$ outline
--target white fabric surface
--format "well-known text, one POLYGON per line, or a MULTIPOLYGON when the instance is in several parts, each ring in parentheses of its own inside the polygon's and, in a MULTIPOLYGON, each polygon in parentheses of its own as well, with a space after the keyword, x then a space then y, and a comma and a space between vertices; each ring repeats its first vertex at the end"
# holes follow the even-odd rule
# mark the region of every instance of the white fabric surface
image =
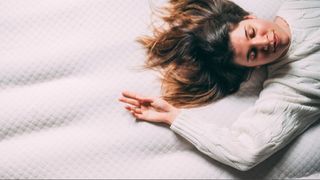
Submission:
MULTIPOLYGON (((130 114, 125 111, 117 100, 122 90, 127 89, 149 95, 158 95, 160 85, 155 73, 148 71, 139 71, 137 67, 143 63, 145 53, 134 40, 139 35, 147 33, 150 20, 150 4, 160 4, 165 1, 135 0, 95 0, 91 1, 77 0, 3 0, 0 4, 0 149, 0 178, 207 178, 284 178, 319 177, 320 167, 320 144, 317 139, 320 134, 318 122, 289 146, 273 156, 249 172, 240 172, 219 163, 203 155, 186 141, 173 133, 168 127, 142 122, 136 122, 130 114)), ((261 87, 253 82, 263 80, 263 70, 244 86, 240 92, 217 103, 201 108, 195 109, 194 113, 206 113, 209 121, 213 116, 225 119, 218 123, 226 127, 242 111, 249 107, 254 102, 261 87)), ((268 1, 256 0, 236 0, 243 6, 256 14, 270 19, 282 1, 276 0, 268 1)))

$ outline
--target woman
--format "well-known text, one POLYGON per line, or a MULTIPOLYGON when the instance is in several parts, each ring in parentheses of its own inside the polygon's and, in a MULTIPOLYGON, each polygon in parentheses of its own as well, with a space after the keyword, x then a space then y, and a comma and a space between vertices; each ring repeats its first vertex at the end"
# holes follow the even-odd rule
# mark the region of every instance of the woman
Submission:
POLYGON ((152 122, 169 124, 172 130, 188 140, 202 152, 221 162, 243 171, 250 169, 286 145, 316 121, 320 118, 320 15, 319 11, 320 5, 319 0, 289 0, 283 4, 278 13, 276 19, 272 22, 257 18, 251 15, 230 1, 222 0, 185 0, 181 1, 171 0, 170 5, 166 8, 167 16, 162 16, 167 26, 163 29, 156 29, 153 37, 143 38, 141 41, 148 51, 148 57, 146 67, 160 69, 163 74, 163 82, 164 94, 162 98, 144 97, 131 92, 123 92, 120 101, 129 104, 125 107, 138 119, 152 122), (267 64, 268 72, 268 78, 264 83, 264 87, 254 106, 243 113, 240 116, 230 128, 219 128, 211 124, 198 124, 188 115, 188 111, 178 109, 184 107, 191 107, 203 105, 221 98, 238 90, 241 82, 245 81, 250 75, 252 69, 267 64))

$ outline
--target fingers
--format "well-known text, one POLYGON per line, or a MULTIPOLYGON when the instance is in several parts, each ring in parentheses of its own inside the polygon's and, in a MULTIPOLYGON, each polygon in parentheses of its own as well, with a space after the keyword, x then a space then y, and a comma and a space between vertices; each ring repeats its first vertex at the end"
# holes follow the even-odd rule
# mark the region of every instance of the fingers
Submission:
POLYGON ((123 91, 125 92, 122 92, 123 97, 119 98, 119 101, 135 106, 140 108, 143 106, 151 107, 157 109, 155 110, 162 112, 160 111, 168 112, 174 107, 171 105, 166 101, 160 98, 146 97, 141 96, 136 94, 137 93, 127 91, 123 91))
POLYGON ((132 113, 133 116, 139 120, 145 120, 144 116, 141 114, 136 113, 132 113))
POLYGON ((129 111, 130 111, 132 115, 136 118, 141 120, 145 120, 145 118, 143 114, 142 113, 141 109, 136 107, 126 106, 125 108, 129 111))
POLYGON ((162 118, 163 120, 164 118, 163 113, 155 112, 157 111, 152 111, 136 107, 128 106, 124 107, 136 118, 142 120, 153 122, 160 122, 162 118))
POLYGON ((139 107, 140 105, 139 101, 132 99, 124 97, 120 97, 119 100, 120 101, 131 105, 139 107))
POLYGON ((171 116, 167 113, 159 112, 151 110, 144 110, 141 108, 131 106, 127 106, 125 107, 136 119, 150 122, 161 123, 165 123, 170 125, 171 123, 172 122, 168 120, 170 117, 171 116))
POLYGON ((136 118, 140 120, 150 121, 150 119, 148 119, 148 117, 142 112, 141 108, 129 106, 124 107, 129 111, 130 111, 131 114, 136 118))
POLYGON ((132 113, 142 114, 142 110, 140 108, 136 107, 129 106, 125 106, 126 109, 132 113))
POLYGON ((123 91, 125 92, 122 92, 122 95, 127 98, 134 99, 142 102, 143 103, 152 103, 154 100, 154 98, 146 97, 141 96, 135 93, 127 91, 123 91))

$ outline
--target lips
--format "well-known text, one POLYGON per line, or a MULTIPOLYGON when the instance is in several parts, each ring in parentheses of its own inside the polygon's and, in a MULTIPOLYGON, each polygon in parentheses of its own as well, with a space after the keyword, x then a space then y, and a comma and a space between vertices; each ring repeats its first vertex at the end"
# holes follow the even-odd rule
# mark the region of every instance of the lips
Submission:
POLYGON ((268 46, 266 46, 266 51, 267 49, 270 53, 271 52, 275 53, 277 48, 278 43, 276 42, 278 41, 277 38, 276 34, 275 34, 274 30, 272 31, 271 32, 269 35, 267 35, 268 42, 269 40, 268 46))
POLYGON ((279 43, 279 39, 276 33, 273 31, 274 39, 274 52, 276 52, 276 50, 278 47, 279 43))

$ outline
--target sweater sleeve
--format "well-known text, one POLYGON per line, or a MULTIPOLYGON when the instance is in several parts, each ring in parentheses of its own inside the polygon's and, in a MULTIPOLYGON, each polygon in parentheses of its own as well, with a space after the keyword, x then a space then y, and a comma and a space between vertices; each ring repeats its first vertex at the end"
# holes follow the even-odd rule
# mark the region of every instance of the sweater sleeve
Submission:
MULTIPOLYGON (((254 106, 245 112, 228 128, 221 128, 211 123, 203 124, 192 120, 187 111, 182 111, 181 113, 173 123, 170 128, 193 144, 199 150, 210 157, 235 168, 244 171, 248 170, 255 166, 286 145, 314 122, 319 119, 320 107, 319 99, 313 100, 303 95, 297 94, 295 90, 277 85, 278 86, 265 89, 261 94, 259 99, 254 106)), ((317 91, 320 95, 320 90, 317 91)))

